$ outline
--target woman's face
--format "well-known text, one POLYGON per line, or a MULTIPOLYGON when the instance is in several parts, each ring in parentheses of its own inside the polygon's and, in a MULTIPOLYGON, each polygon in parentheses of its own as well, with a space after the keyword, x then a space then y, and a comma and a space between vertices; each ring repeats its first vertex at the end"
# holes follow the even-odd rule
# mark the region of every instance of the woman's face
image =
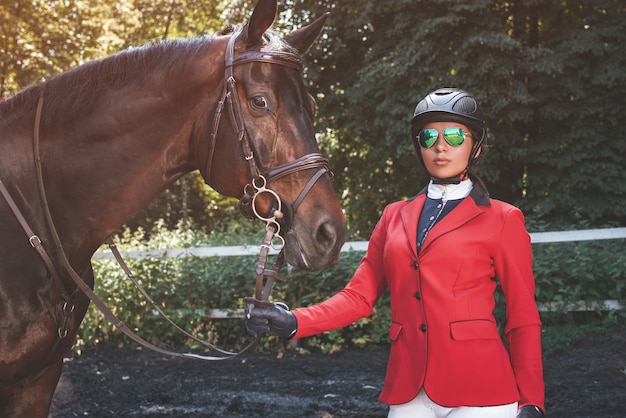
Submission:
POLYGON ((425 125, 423 129, 436 129, 439 133, 436 142, 429 148, 420 147, 420 151, 427 171, 434 177, 439 178, 448 178, 457 176, 464 171, 467 166, 470 154, 473 147, 473 141, 469 129, 463 124, 452 122, 433 122, 425 125), (466 133, 464 142, 458 146, 452 146, 445 140, 442 133, 444 129, 449 127, 462 128, 466 133))

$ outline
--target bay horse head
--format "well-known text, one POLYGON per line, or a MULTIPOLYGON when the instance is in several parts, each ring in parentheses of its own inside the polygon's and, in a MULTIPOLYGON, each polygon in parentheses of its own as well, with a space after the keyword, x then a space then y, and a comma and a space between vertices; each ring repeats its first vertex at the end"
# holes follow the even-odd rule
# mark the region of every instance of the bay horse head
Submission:
POLYGON ((159 43, 131 49, 83 65, 28 88, 0 104, 0 179, 9 198, 0 200, 0 416, 23 417, 46 417, 62 368, 63 356, 71 347, 89 303, 84 291, 78 291, 70 270, 91 287, 95 283, 90 259, 101 244, 130 218, 183 175, 197 169, 217 192, 242 199, 243 212, 276 222, 285 241, 285 259, 295 266, 310 269, 326 268, 336 262, 347 234, 345 218, 333 189, 327 161, 320 153, 313 129, 314 101, 306 91, 302 77, 302 57, 321 33, 325 16, 282 38, 270 29, 276 15, 276 0, 259 0, 247 25, 237 31, 223 35, 159 43), (48 263, 34 249, 37 240, 53 260, 48 263), (23 223, 27 223, 35 234, 26 240, 23 223))
POLYGON ((291 33, 283 39, 268 30, 275 18, 276 9, 261 1, 255 9, 249 24, 225 39, 225 70, 222 95, 214 115, 208 152, 203 151, 207 142, 200 137, 196 154, 200 171, 207 182, 220 193, 241 198, 240 207, 244 215, 269 221, 278 210, 277 227, 284 231, 286 261, 297 267, 313 270, 328 267, 338 261, 338 252, 346 237, 345 221, 331 185, 332 176, 326 158, 321 155, 315 139, 313 124, 316 103, 305 88, 301 73, 303 65, 302 58, 319 35, 327 16, 323 16, 308 26, 291 33))

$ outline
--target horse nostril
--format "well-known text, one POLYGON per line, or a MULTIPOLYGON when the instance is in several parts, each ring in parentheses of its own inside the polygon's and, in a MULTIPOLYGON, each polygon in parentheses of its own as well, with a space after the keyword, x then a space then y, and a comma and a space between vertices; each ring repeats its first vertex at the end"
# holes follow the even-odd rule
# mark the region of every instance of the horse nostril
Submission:
POLYGON ((332 224, 328 222, 322 222, 319 226, 316 233, 316 241, 320 248, 326 251, 334 247, 337 240, 337 228, 332 224))

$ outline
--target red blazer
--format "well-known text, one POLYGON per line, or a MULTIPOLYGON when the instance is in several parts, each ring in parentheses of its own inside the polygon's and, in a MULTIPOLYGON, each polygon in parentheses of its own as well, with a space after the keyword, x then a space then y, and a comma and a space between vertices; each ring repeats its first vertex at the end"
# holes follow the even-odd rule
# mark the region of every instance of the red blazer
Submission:
POLYGON ((544 391, 540 335, 541 324, 535 301, 530 241, 521 211, 510 205, 490 198, 476 184, 471 194, 431 229, 419 254, 416 249, 416 236, 418 219, 426 198, 425 189, 412 199, 391 204, 384 211, 370 239, 367 252, 347 286, 325 302, 309 307, 294 310, 299 325, 295 339, 342 327, 371 314, 374 305, 386 288, 390 290, 392 317, 390 329, 391 348, 384 388, 378 400, 388 404, 401 404, 412 400, 423 386, 431 399, 443 406, 488 406, 519 402, 520 406, 531 403, 544 409, 544 391), (496 277, 501 286, 506 300, 507 323, 504 332, 509 350, 504 347, 494 316, 496 277))

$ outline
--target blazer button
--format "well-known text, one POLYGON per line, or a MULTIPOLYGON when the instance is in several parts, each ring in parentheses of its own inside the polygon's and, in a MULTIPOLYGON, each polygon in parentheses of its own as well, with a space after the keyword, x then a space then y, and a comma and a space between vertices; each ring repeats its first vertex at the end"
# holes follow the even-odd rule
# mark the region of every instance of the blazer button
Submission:
POLYGON ((420 329, 422 332, 426 332, 427 328, 426 324, 421 324, 420 329))
POLYGON ((420 292, 416 292, 415 294, 415 298, 418 300, 421 300, 422 298, 422 296, 420 292))
POLYGON ((419 262, 415 261, 413 263, 414 270, 415 268, 417 271, 418 267, 418 263, 419 262))

